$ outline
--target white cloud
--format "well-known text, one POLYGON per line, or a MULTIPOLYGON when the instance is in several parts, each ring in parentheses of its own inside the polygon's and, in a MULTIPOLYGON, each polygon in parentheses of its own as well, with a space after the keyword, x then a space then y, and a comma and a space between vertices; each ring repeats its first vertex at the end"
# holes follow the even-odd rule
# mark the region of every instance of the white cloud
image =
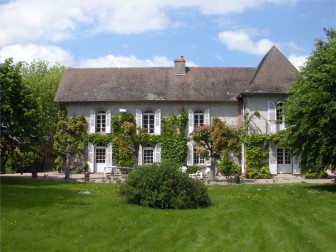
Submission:
MULTIPOLYGON (((93 59, 89 59, 83 60, 78 65, 83 68, 88 68, 111 67, 173 67, 173 60, 168 59, 166 56, 155 56, 151 59, 139 59, 133 55, 129 56, 120 56, 109 55, 93 59)), ((187 66, 197 66, 192 62, 186 62, 187 66)))
POLYGON ((304 66, 304 65, 306 62, 308 58, 308 56, 306 55, 300 55, 292 54, 288 56, 288 59, 299 71, 300 67, 304 66))
POLYGON ((9 58, 13 58, 14 62, 23 61, 30 63, 34 60, 41 60, 49 62, 51 64, 59 63, 66 66, 73 66, 74 62, 73 58, 68 52, 61 48, 56 46, 32 45, 34 44, 26 45, 15 44, 15 45, 6 46, 0 49, 0 61, 9 58))
POLYGON ((211 1, 195 0, 184 1, 178 0, 148 0, 144 1, 134 0, 70 0, 47 1, 43 0, 14 0, 0 5, 0 46, 16 43, 25 43, 53 41, 53 42, 60 41, 73 37, 108 32, 126 34, 131 34, 149 31, 162 30, 168 27, 178 27, 182 25, 183 20, 169 20, 168 11, 189 8, 198 9, 201 14, 206 15, 223 15, 229 13, 233 13, 242 12, 247 9, 258 8, 268 4, 291 4, 296 2, 296 0, 224 0, 215 0, 211 1))
POLYGON ((238 31, 237 32, 233 31, 225 31, 218 34, 218 39, 231 50, 236 50, 244 52, 251 54, 260 55, 265 55, 274 44, 275 46, 275 42, 273 42, 268 39, 262 39, 256 42, 254 42, 248 34, 244 32, 238 31))

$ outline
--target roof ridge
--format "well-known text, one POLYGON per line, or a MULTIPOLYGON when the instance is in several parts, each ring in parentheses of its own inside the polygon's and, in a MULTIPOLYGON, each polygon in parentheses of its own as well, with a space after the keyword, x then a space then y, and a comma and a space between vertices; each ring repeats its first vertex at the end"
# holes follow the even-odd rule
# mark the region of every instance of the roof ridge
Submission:
POLYGON ((271 51, 274 51, 274 49, 279 50, 276 48, 277 47, 273 45, 271 48, 265 55, 260 62, 257 67, 257 69, 252 79, 251 80, 251 81, 248 86, 252 85, 252 84, 262 68, 262 67, 265 63, 265 62, 267 59, 271 51))

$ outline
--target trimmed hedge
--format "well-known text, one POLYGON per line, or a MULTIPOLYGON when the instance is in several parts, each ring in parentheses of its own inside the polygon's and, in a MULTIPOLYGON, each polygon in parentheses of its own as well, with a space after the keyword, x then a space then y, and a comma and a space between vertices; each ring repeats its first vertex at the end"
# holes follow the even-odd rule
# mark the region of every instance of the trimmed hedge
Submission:
POLYGON ((167 161, 159 165, 155 164, 143 166, 131 172, 122 186, 120 190, 121 195, 125 196, 130 204, 131 203, 155 208, 168 209, 188 209, 193 208, 206 207, 210 205, 211 201, 208 195, 206 186, 200 182, 192 179, 185 173, 179 172, 179 166, 171 162, 167 161))

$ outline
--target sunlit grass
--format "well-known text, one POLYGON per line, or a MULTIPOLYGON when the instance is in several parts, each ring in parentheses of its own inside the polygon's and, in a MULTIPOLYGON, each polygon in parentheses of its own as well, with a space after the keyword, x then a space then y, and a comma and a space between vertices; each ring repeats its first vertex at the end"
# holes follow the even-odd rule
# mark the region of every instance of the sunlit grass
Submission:
POLYGON ((336 189, 334 185, 291 184, 287 185, 243 185, 209 186, 208 190, 213 203, 210 208, 191 210, 158 210, 128 204, 118 194, 118 185, 111 184, 78 183, 1 177, 1 251, 334 251, 335 247, 336 224, 335 219, 336 189))

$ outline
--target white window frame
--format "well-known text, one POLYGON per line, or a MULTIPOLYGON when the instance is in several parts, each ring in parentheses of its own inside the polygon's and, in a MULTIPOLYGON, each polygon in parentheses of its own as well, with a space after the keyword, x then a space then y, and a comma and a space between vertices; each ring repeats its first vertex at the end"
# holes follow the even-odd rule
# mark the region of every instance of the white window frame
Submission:
POLYGON ((106 131, 106 112, 103 110, 101 110, 97 112, 96 117, 96 132, 99 133, 105 133, 106 131))
POLYGON ((200 110, 198 110, 194 112, 194 128, 196 128, 196 127, 204 125, 204 118, 205 120, 204 112, 200 110))
POLYGON ((201 157, 199 157, 201 156, 197 154, 196 149, 195 147, 193 150, 193 164, 196 165, 204 165, 205 163, 205 159, 201 157))
POLYGON ((143 113, 142 120, 143 129, 146 129, 148 134, 154 134, 155 132, 155 113, 150 110, 147 110, 143 113))
POLYGON ((95 163, 106 163, 106 145, 102 144, 103 143, 99 143, 96 145, 95 152, 95 163))
POLYGON ((292 164, 292 159, 288 148, 277 148, 277 164, 281 164, 288 165, 292 164))

